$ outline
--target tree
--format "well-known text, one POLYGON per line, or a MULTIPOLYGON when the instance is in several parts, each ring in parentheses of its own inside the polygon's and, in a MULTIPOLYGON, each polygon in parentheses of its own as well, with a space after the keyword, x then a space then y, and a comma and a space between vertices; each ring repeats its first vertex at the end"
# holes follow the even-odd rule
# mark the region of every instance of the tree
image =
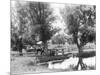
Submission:
POLYGON ((55 44, 65 44, 67 40, 66 36, 63 34, 59 34, 55 36, 52 38, 52 43, 55 44))
POLYGON ((44 44, 45 49, 47 46, 47 41, 50 40, 54 33, 55 35, 56 32, 54 28, 53 30, 51 24, 55 19, 56 18, 52 15, 52 11, 49 7, 48 3, 33 2, 32 2, 29 2, 29 12, 31 16, 32 24, 33 25, 39 25, 40 26, 37 30, 36 28, 37 34, 41 35, 40 36, 40 42, 41 40, 44 44))
POLYGON ((19 1, 15 1, 15 5, 14 7, 12 3, 14 2, 11 2, 11 46, 12 50, 15 50, 20 52, 20 55, 22 55, 23 42, 23 38, 26 37, 25 35, 27 35, 28 38, 29 36, 29 26, 28 22, 30 21, 29 18, 27 8, 26 10, 27 5, 23 5, 23 7, 19 1))
MULTIPOLYGON (((79 55, 82 54, 83 50, 82 51, 82 47, 88 43, 89 42, 94 42, 96 39, 96 32, 95 28, 96 22, 96 6, 92 5, 94 6, 83 5, 79 5, 81 6, 77 6, 71 10, 70 8, 70 12, 68 11, 69 13, 68 14, 64 14, 64 16, 63 16, 67 27, 68 33, 68 34, 72 35, 73 40, 73 44, 74 42, 77 46, 79 53, 79 55)), ((78 68, 80 64, 82 70, 83 69, 85 68, 85 65, 82 60, 82 57, 79 57, 78 65, 77 63, 76 69, 78 69, 78 68)), ((66 9, 67 11, 67 8, 66 9)))
POLYGON ((14 21, 12 25, 12 26, 11 30, 12 28, 14 31, 14 27, 13 27, 15 24, 15 22, 17 22, 17 24, 16 33, 18 37, 21 36, 22 38, 22 42, 26 43, 31 45, 37 42, 36 37, 39 36, 39 40, 37 41, 42 41, 44 45, 44 48, 47 48, 47 41, 50 40, 53 35, 54 34, 60 29, 53 28, 51 25, 53 21, 54 21, 56 17, 54 17, 52 13, 52 8, 51 10, 48 3, 36 2, 31 2, 31 1, 24 3, 26 4, 21 4, 20 1, 17 1, 16 4, 16 11, 13 13, 17 13, 17 14, 16 18, 17 17, 16 21, 14 21))

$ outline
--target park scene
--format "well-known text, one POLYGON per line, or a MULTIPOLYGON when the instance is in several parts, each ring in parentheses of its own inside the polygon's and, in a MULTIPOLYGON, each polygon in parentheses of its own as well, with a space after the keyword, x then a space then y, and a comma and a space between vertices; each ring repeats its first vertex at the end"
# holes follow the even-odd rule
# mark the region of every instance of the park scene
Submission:
POLYGON ((42 2, 18 0, 11 0, 11 4, 10 11, 11 9, 10 16, 11 16, 10 25, 11 38, 10 44, 11 42, 10 51, 10 72, 12 75, 14 74, 18 74, 39 73, 62 72, 75 71, 92 70, 96 70, 96 6, 94 5, 86 5, 76 4, 58 3, 42 2))

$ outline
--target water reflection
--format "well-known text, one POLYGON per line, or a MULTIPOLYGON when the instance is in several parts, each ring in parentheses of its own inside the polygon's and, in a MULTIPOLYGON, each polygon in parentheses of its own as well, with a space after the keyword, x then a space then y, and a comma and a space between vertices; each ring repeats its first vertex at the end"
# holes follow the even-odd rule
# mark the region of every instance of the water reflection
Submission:
MULTIPOLYGON (((70 58, 65 60, 61 62, 52 63, 52 61, 50 62, 48 62, 48 68, 51 69, 67 69, 71 68, 71 64, 74 68, 77 64, 79 59, 76 57, 72 58, 74 57, 70 57, 70 58)), ((83 60, 84 64, 86 64, 88 66, 95 66, 96 62, 95 61, 95 57, 91 57, 87 58, 84 58, 83 60)))

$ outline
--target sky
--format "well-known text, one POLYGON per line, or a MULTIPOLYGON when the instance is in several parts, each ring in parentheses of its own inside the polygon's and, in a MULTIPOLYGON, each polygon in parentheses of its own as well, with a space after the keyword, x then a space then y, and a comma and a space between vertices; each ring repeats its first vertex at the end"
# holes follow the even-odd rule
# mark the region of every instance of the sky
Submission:
POLYGON ((51 4, 51 8, 55 9, 54 10, 53 12, 55 16, 58 16, 57 19, 53 24, 53 26, 58 27, 62 29, 66 28, 64 26, 64 22, 61 14, 60 13, 60 9, 62 9, 66 6, 64 4, 52 3, 51 4))

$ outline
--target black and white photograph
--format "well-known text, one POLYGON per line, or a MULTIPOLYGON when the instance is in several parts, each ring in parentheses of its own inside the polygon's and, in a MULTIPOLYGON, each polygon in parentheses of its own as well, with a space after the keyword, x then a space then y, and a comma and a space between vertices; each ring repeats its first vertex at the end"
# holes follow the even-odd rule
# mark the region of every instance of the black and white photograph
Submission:
POLYGON ((96 70, 96 5, 82 4, 65 3, 47 2, 36 1, 18 0, 10 0, 10 44, 10 72, 12 75, 17 74, 17 75, 24 74, 29 74, 57 72, 79 71, 96 70))

